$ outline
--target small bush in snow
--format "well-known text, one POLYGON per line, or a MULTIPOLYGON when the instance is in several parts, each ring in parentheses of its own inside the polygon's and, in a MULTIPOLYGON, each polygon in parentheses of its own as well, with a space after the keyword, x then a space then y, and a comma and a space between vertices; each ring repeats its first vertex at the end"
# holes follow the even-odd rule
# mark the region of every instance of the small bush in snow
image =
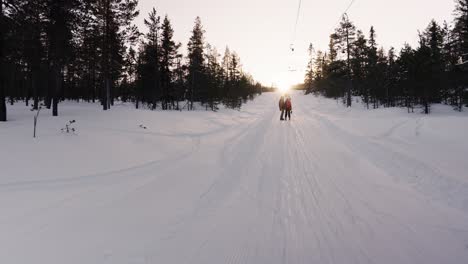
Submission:
POLYGON ((76 123, 76 121, 74 120, 72 120, 70 121, 66 124, 64 128, 63 128, 60 130, 64 133, 71 134, 69 133, 75 134, 76 132, 76 128, 72 125, 76 123))

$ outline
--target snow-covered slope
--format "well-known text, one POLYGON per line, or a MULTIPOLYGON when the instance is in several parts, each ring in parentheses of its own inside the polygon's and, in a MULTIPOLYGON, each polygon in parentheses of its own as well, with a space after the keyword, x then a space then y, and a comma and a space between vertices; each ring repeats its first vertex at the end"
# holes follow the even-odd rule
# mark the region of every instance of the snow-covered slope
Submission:
POLYGON ((102 113, 97 105, 68 103, 61 105, 61 117, 53 118, 46 112, 39 118, 38 139, 32 139, 32 113, 19 106, 9 108, 10 122, 0 124, 0 263, 85 263, 89 264, 122 263, 377 263, 458 263, 468 263, 468 142, 468 115, 453 112, 445 107, 436 105, 433 115, 407 114, 404 109, 385 109, 370 111, 357 107, 346 109, 332 100, 293 94, 293 121, 280 123, 277 107, 278 94, 266 94, 245 105, 242 111, 223 110, 219 112, 155 112, 133 109, 129 106, 117 106, 111 111, 102 113), (76 119, 77 136, 60 133, 66 121, 76 119))

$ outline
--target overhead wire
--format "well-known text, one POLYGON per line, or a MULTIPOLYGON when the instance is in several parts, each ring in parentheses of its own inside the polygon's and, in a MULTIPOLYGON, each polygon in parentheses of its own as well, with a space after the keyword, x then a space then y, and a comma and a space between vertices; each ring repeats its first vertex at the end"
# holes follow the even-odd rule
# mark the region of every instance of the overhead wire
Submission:
POLYGON ((342 20, 343 16, 345 16, 351 8, 356 1, 357 0, 351 0, 351 2, 350 2, 345 10, 340 15, 337 22, 333 25, 333 28, 329 31, 333 31, 340 22, 342 20))
POLYGON ((299 0, 298 8, 297 10, 295 22, 293 33, 292 41, 291 44, 291 48, 293 52, 294 50, 294 46, 296 38, 298 25, 299 20, 301 11, 302 4, 302 0, 299 0))
MULTIPOLYGON (((293 59, 293 55, 295 51, 295 45, 297 33, 301 11, 302 5, 302 0, 299 0, 295 20, 292 38, 291 39, 290 47, 289 48, 291 52, 291 60, 293 59)), ((296 67, 291 65, 288 67, 288 71, 293 72, 297 71, 296 67)))
MULTIPOLYGON (((290 49, 293 54, 295 51, 295 45, 297 33, 298 26, 301 12, 302 4, 302 0, 299 0, 296 16, 293 33, 292 40, 290 45, 290 49)), ((342 12, 338 20, 330 31, 333 31, 338 24, 339 24, 341 20, 348 12, 357 0, 351 0, 344 11, 345 12, 342 12)), ((290 67, 290 71, 297 71, 291 67, 290 67)))

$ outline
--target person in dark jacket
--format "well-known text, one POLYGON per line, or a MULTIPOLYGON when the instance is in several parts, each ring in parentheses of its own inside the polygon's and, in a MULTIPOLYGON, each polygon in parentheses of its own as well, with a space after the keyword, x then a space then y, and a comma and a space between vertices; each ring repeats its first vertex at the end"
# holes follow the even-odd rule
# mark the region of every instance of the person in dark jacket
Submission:
POLYGON ((291 98, 290 96, 287 96, 284 103, 285 119, 287 119, 291 120, 292 107, 292 103, 291 98))
POLYGON ((282 121, 284 120, 285 106, 285 99, 284 95, 282 95, 279 101, 279 109, 281 113, 280 120, 282 121))

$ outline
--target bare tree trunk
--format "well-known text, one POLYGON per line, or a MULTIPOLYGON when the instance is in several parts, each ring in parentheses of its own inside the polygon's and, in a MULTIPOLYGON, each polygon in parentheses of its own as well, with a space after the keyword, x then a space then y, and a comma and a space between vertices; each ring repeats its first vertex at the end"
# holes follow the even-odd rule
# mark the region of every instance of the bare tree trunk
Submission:
POLYGON ((349 82, 347 86, 347 107, 351 107, 352 105, 351 95, 352 85, 351 73, 350 58, 350 46, 349 33, 349 29, 347 26, 346 31, 347 50, 347 58, 348 76, 349 82))
MULTIPOLYGON (((7 112, 5 99, 5 90, 3 82, 3 78, 1 79, 0 80, 0 122, 4 122, 7 121, 7 112)), ((0 65, 0 75, 2 70, 0 65)), ((1 61, 0 63, 1 65, 1 61)))
POLYGON ((110 106, 110 82, 109 78, 110 72, 110 66, 109 55, 110 51, 109 46, 109 32, 110 28, 109 23, 110 18, 109 14, 110 10, 110 4, 109 0, 105 1, 105 17, 104 21, 105 25, 104 24, 105 29, 104 30, 103 53, 104 83, 104 87, 102 95, 102 103, 104 111, 108 110, 110 106))
POLYGON ((49 67, 48 72, 47 85, 45 97, 44 102, 47 109, 51 109, 52 100, 53 94, 53 88, 55 87, 53 84, 54 77, 51 73, 50 66, 51 68, 51 64, 49 61, 48 66, 49 67))
POLYGON ((0 0, 0 53, 0 122, 6 122, 7 120, 7 112, 5 99, 6 99, 3 74, 3 46, 4 36, 3 15, 3 0, 0 0))
POLYGON ((430 110, 429 107, 429 101, 427 93, 427 87, 424 87, 424 107, 425 111, 424 109, 425 114, 429 114, 430 110))
POLYGON ((191 93, 190 97, 191 95, 190 103, 190 110, 193 110, 193 99, 195 82, 195 76, 194 78, 195 72, 193 72, 192 75, 191 91, 191 93))
POLYGON ((110 81, 109 76, 106 77, 105 86, 106 91, 105 95, 106 99, 105 100, 105 109, 103 110, 109 110, 110 108, 110 81))
POLYGON ((55 84, 53 92, 52 103, 52 108, 53 116, 58 116, 58 107, 59 95, 62 88, 62 80, 61 71, 59 67, 58 66, 54 66, 54 74, 55 84))
POLYGON ((153 104, 152 108, 153 110, 156 109, 157 105, 157 98, 158 94, 157 93, 161 86, 161 82, 160 79, 161 77, 159 65, 159 51, 160 53, 158 42, 159 37, 159 33, 157 29, 156 31, 155 42, 155 86, 153 96, 153 104))
POLYGON ((36 110, 39 108, 38 88, 37 85, 37 77, 36 70, 34 69, 32 69, 32 77, 31 82, 33 94, 33 109, 36 110))
POLYGON ((458 88, 458 111, 461 112, 462 112, 463 108, 463 88, 464 87, 460 86, 458 88))

